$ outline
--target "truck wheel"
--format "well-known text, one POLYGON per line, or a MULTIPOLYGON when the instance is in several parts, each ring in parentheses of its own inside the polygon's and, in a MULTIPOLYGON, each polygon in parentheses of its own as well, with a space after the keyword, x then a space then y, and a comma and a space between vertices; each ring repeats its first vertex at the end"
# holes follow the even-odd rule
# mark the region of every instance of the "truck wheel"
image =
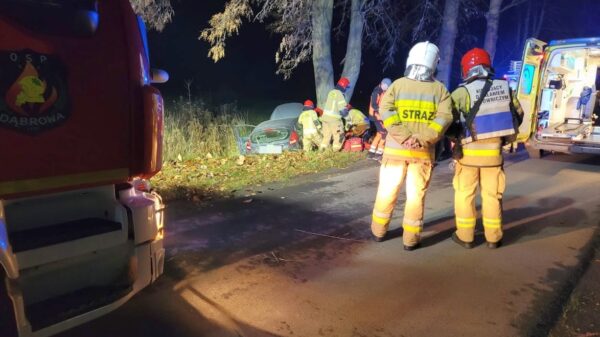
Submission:
POLYGON ((543 150, 537 149, 530 146, 526 146, 526 149, 528 153, 530 158, 535 159, 540 159, 543 155, 543 150))
POLYGON ((18 332, 16 324, 16 320, 12 301, 8 295, 5 282, 5 274, 0 265, 0 330, 1 336, 10 337, 18 337, 18 332))

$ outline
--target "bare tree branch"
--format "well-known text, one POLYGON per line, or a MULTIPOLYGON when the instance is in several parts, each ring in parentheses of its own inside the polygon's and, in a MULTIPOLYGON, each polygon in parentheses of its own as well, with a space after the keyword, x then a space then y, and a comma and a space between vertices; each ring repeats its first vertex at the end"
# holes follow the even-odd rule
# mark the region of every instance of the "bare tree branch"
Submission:
POLYGON ((529 0, 511 0, 510 2, 506 4, 501 8, 500 13, 502 13, 514 7, 524 3, 528 1, 529 0))

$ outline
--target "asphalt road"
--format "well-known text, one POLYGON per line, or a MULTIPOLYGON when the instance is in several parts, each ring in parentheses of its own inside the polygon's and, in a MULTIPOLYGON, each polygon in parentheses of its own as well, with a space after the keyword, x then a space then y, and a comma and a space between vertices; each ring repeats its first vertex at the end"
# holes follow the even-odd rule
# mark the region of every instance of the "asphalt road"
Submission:
POLYGON ((251 196, 201 209, 187 203, 173 203, 168 208, 167 241, 168 257, 165 276, 112 314, 59 335, 65 337, 171 336, 176 337, 221 336, 301 336, 404 337, 440 336, 544 336, 559 315, 561 305, 581 273, 581 267, 590 256, 592 241, 600 219, 600 158, 554 155, 538 160, 526 160, 524 154, 511 156, 506 165, 508 185, 504 200, 505 216, 505 246, 495 251, 484 246, 482 232, 476 237, 480 245, 471 250, 462 249, 449 239, 453 229, 453 206, 452 173, 446 164, 436 167, 426 203, 426 221, 423 247, 410 253, 403 250, 399 223, 402 216, 403 197, 399 201, 392 228, 392 239, 382 243, 370 241, 369 221, 376 190, 378 168, 374 162, 365 162, 349 170, 298 179, 292 186, 270 186, 242 192, 251 196))

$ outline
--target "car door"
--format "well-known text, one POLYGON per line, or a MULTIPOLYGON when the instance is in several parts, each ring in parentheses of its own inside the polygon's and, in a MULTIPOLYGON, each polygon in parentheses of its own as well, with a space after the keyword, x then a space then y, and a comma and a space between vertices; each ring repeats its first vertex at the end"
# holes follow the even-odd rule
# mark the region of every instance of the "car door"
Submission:
POLYGON ((532 134, 537 128, 536 104, 539 90, 541 66, 544 59, 544 49, 547 43, 530 37, 526 42, 525 48, 523 53, 522 66, 521 72, 517 89, 517 97, 524 111, 524 116, 523 121, 519 129, 518 141, 526 142, 532 134))

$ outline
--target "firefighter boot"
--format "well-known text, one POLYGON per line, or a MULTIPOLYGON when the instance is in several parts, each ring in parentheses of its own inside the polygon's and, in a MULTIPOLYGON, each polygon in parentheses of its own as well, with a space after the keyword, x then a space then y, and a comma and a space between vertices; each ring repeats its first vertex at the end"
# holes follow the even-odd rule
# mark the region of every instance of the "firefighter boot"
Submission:
POLYGON ((468 167, 456 162, 455 175, 453 179, 453 184, 455 191, 455 205, 456 227, 456 237, 459 241, 454 242, 462 242, 461 246, 465 247, 465 244, 471 244, 474 240, 474 236, 476 221, 476 217, 475 198, 477 189, 479 182, 479 168, 475 167, 468 167))
POLYGON ((505 190, 505 174, 502 167, 491 167, 480 169, 483 223, 486 240, 489 248, 495 248, 499 247, 503 235, 502 226, 502 197, 505 190))
POLYGON ((397 200, 401 185, 406 175, 407 164, 403 163, 398 163, 386 162, 380 167, 379 184, 377 194, 372 217, 371 229, 375 239, 384 237, 387 232, 389 225, 397 200))

